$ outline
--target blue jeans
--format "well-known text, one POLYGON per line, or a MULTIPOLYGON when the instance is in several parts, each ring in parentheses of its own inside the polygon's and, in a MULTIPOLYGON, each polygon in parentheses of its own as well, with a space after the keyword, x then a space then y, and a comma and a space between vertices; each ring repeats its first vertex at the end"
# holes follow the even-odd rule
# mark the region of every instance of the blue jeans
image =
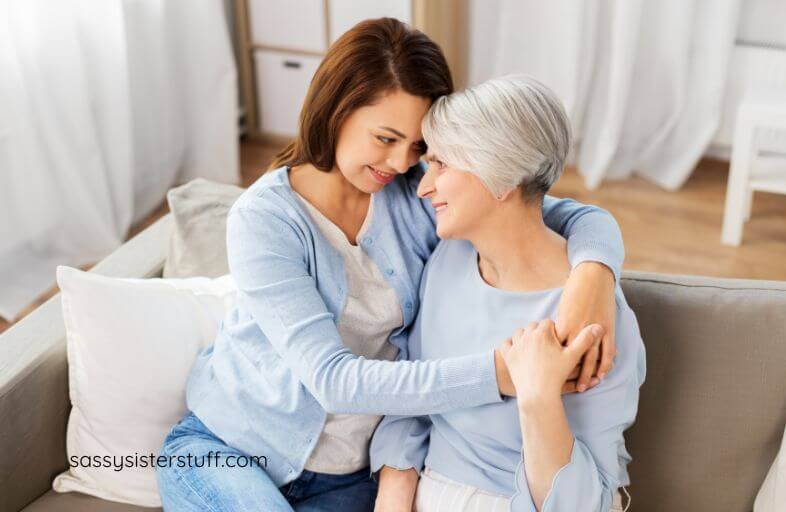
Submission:
POLYGON ((164 442, 160 455, 175 458, 171 464, 159 466, 155 473, 164 510, 178 512, 201 511, 225 512, 229 511, 300 512, 334 511, 363 512, 373 511, 378 485, 370 476, 368 468, 347 475, 332 475, 305 471, 295 480, 279 488, 273 482, 260 464, 250 463, 245 454, 229 446, 211 432, 194 414, 189 412, 170 432, 164 442))

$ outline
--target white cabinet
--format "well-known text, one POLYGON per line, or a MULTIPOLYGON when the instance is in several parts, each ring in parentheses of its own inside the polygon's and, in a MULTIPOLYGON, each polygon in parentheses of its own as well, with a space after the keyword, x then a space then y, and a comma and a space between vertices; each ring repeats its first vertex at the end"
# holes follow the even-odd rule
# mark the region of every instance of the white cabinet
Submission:
POLYGON ((330 40, 331 44, 339 37, 357 23, 363 20, 384 17, 391 17, 396 18, 408 24, 412 24, 412 0, 329 0, 329 8, 330 40))
POLYGON ((327 48, 327 25, 325 15, 325 0, 248 0, 251 37, 254 45, 321 53, 325 52, 327 48))
MULTIPOLYGON (((234 0, 239 17, 240 34, 240 79, 246 112, 247 128, 254 135, 295 136, 299 113, 310 81, 329 45, 358 22, 369 18, 392 17, 424 30, 429 23, 438 29, 457 12, 457 3, 453 0, 234 0)), ((442 41, 446 39, 442 33, 436 40, 446 49, 442 41)), ((457 31, 452 26, 444 32, 451 35, 457 31)))
POLYGON ((254 54, 257 87, 258 91, 257 100, 259 127, 261 131, 269 134, 290 136, 296 134, 300 109, 304 100, 312 77, 321 61, 321 57, 300 55, 270 50, 257 50, 254 54))

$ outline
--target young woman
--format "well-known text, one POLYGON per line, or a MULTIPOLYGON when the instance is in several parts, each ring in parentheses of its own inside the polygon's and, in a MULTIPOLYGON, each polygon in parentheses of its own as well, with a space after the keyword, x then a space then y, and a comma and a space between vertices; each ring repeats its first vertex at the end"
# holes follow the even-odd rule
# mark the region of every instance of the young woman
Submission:
MULTIPOLYGON (((419 308, 417 288, 425 264, 437 244, 433 209, 415 194, 423 169, 418 162, 425 150, 420 131, 421 120, 434 100, 453 91, 450 74, 441 51, 429 38, 391 18, 360 23, 332 45, 312 80, 301 114, 298 138, 278 156, 275 169, 262 177, 239 198, 227 218, 227 245, 230 270, 238 286, 238 305, 224 320, 214 344, 197 358, 187 388, 188 414, 170 431, 160 454, 219 458, 218 467, 189 465, 159 468, 157 475, 162 502, 167 510, 307 510, 344 511, 367 510, 373 506, 377 487, 368 470, 368 443, 382 414, 428 414, 498 402, 501 394, 515 393, 500 350, 428 362, 393 361, 407 357, 406 332, 419 308), (236 457, 246 455, 264 457, 261 466, 237 467, 236 457)), ((573 270, 561 305, 559 338, 571 340, 588 323, 598 322, 613 331, 614 313, 613 291, 624 253, 616 222, 603 211, 566 200, 545 199, 543 213, 548 226, 567 237, 573 270)), ((585 385, 598 367, 598 377, 610 369, 615 344, 609 336, 586 351, 578 386, 585 385)), ((480 332, 482 340, 503 341, 480 332)))
POLYGON ((376 511, 411 511, 414 500, 418 512, 604 512, 622 510, 618 488, 629 483, 626 467, 630 460, 622 433, 635 421, 639 391, 646 374, 645 353, 635 317, 618 287, 616 291, 617 367, 602 384, 583 394, 561 395, 562 384, 594 339, 589 326, 569 347, 562 347, 555 334, 553 322, 570 270, 566 241, 544 223, 542 205, 545 193, 560 176, 570 143, 568 118, 556 96, 543 85, 527 77, 513 76, 493 80, 437 100, 423 121, 423 135, 429 146, 429 171, 420 184, 419 195, 430 200, 436 211, 437 233, 442 239, 426 266, 420 289, 421 307, 409 338, 409 358, 424 361, 467 356, 495 347, 488 341, 505 336, 519 325, 523 315, 531 325, 517 333, 504 356, 517 391, 517 398, 419 417, 386 416, 374 435, 371 452, 372 471, 382 470, 376 511))

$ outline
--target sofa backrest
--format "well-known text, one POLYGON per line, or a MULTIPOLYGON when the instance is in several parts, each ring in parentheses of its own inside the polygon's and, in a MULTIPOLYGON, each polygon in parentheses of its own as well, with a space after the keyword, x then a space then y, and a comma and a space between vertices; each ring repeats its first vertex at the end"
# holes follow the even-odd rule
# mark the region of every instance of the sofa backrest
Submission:
POLYGON ((778 450, 786 421, 786 282, 738 280, 625 272, 621 283, 627 300, 637 317, 647 353, 647 376, 641 390, 638 415, 635 423, 626 433, 626 446, 633 459, 630 465, 632 511, 639 512, 675 510, 706 511, 751 511, 755 497, 778 450))

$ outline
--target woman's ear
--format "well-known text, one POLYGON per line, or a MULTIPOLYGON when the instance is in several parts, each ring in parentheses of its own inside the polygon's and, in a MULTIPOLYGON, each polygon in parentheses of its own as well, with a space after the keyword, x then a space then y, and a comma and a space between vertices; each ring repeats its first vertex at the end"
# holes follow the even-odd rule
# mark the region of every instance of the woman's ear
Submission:
POLYGON ((507 200, 511 195, 512 194, 518 192, 519 188, 520 187, 513 187, 502 194, 501 196, 497 197, 497 201, 503 202, 507 200))

